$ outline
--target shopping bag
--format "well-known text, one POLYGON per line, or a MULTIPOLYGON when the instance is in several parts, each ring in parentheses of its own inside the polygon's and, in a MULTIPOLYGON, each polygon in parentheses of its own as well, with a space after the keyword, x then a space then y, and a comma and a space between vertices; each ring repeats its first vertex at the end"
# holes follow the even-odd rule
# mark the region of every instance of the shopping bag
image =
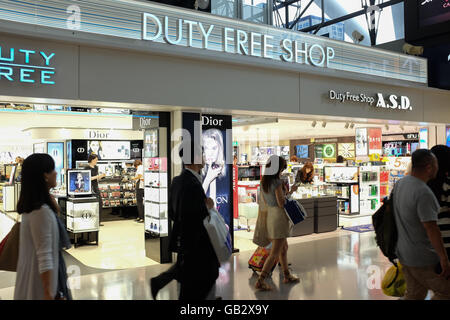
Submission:
MULTIPOLYGON (((270 250, 271 250, 272 245, 271 243, 267 246, 263 247, 261 246, 257 248, 250 258, 248 262, 249 268, 253 270, 255 272, 261 272, 263 268, 265 262, 270 254, 270 250)), ((272 268, 272 272, 278 262, 278 259, 272 268)))
POLYGON ((17 266, 19 251, 20 228, 20 224, 18 221, 12 228, 8 235, 3 240, 0 245, 0 270, 9 271, 15 272, 17 270, 17 266))
POLYGON ((265 247, 270 244, 270 240, 268 239, 267 222, 267 205, 260 189, 259 191, 258 216, 254 232, 253 243, 261 247, 265 247))
POLYGON ((406 290, 406 282, 402 270, 402 265, 398 262, 396 267, 395 265, 388 269, 382 281, 382 287, 383 293, 389 296, 399 297, 403 297, 406 290))
POLYGON ((292 224, 295 225, 303 221, 307 216, 306 210, 303 207, 299 202, 291 198, 287 198, 284 207, 285 212, 292 224))
POLYGON ((204 219, 203 223, 207 232, 217 257, 220 263, 228 261, 232 253, 231 242, 231 236, 229 232, 229 228, 225 222, 223 218, 217 210, 213 208, 209 210, 210 215, 204 219))

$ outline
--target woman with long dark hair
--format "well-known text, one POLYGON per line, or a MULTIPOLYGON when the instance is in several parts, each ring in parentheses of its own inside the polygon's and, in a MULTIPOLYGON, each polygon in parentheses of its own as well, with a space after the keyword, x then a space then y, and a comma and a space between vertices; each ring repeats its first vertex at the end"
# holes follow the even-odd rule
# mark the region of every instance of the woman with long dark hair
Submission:
POLYGON ((295 181, 297 183, 301 183, 305 184, 312 183, 314 176, 314 167, 312 163, 310 162, 308 162, 304 164, 304 165, 298 172, 295 181))
POLYGON ((450 179, 449 175, 450 171, 450 147, 443 145, 437 145, 430 149, 438 160, 439 169, 435 179, 429 181, 428 184, 432 190, 440 204, 440 210, 438 216, 438 225, 441 231, 445 248, 446 248, 447 253, 450 257, 450 179))
POLYGON ((256 289, 263 290, 271 290, 272 288, 266 284, 265 279, 269 274, 277 260, 279 259, 284 275, 284 283, 294 283, 300 280, 291 274, 288 268, 287 255, 288 246, 286 238, 289 237, 291 229, 291 223, 284 210, 284 206, 286 199, 286 195, 296 191, 298 187, 294 186, 289 192, 283 185, 281 178, 281 174, 287 167, 286 160, 278 156, 271 156, 268 161, 261 182, 261 195, 267 205, 267 233, 272 245, 271 251, 269 256, 265 262, 261 273, 256 283, 256 289))
POLYGON ((20 229, 19 252, 14 299, 19 300, 36 300, 71 299, 70 293, 67 287, 67 275, 61 248, 70 248, 70 243, 66 231, 56 214, 60 209, 49 190, 57 186, 57 174, 53 159, 48 154, 33 154, 23 161, 21 190, 17 207, 18 213, 22 215, 20 229))

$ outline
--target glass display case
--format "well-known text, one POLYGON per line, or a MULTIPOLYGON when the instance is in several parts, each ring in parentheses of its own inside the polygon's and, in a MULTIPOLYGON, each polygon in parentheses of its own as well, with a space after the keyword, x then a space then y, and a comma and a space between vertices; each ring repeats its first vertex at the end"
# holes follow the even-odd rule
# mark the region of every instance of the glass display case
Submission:
MULTIPOLYGON (((247 231, 251 231, 250 222, 252 219, 256 220, 258 213, 258 189, 260 185, 260 181, 238 181, 238 220, 245 219, 247 231)), ((239 222, 238 229, 242 228, 239 222)))
POLYGON ((355 166, 344 167, 340 166, 324 166, 324 179, 326 183, 336 185, 335 193, 338 203, 338 213, 344 215, 358 215, 360 211, 359 205, 359 168, 355 166))
POLYGON ((365 215, 372 215, 380 206, 380 185, 380 166, 373 166, 370 165, 366 166, 360 166, 360 214, 365 215))
POLYGON ((144 156, 143 161, 145 190, 144 191, 144 221, 145 231, 153 237, 164 237, 168 236, 169 221, 168 216, 168 166, 166 136, 167 138, 167 128, 162 128, 147 129, 144 133, 144 156))

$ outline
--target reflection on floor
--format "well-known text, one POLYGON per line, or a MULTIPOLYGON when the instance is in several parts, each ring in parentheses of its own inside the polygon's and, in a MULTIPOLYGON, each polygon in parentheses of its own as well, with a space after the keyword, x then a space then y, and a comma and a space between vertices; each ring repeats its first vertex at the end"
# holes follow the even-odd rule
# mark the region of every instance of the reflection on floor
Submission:
MULTIPOLYGON (((248 267, 248 262, 253 250, 241 250, 222 266, 217 284, 217 295, 227 300, 272 300, 333 299, 352 300, 397 299, 385 296, 380 289, 381 280, 385 272, 391 265, 376 246, 373 232, 361 233, 339 230, 333 232, 293 238, 289 239, 288 259, 292 266, 292 271, 302 279, 299 284, 289 285, 283 284, 281 269, 276 268, 269 282, 275 289, 269 292, 258 292, 253 289, 257 277, 248 267)), ((72 292, 75 299, 101 300, 106 299, 131 299, 140 300, 151 299, 149 279, 169 268, 170 264, 161 265, 159 264, 137 267, 124 270, 100 270, 106 267, 126 266, 125 260, 138 264, 145 256, 142 248, 136 248, 134 242, 139 242, 138 235, 142 233, 142 224, 133 223, 127 228, 105 224, 104 238, 108 229, 113 237, 102 246, 77 248, 80 252, 92 250, 97 253, 82 253, 78 255, 97 262, 99 270, 81 266, 78 272, 69 272, 72 292), (126 234, 118 235, 119 229, 133 229, 135 234, 126 234), (94 255, 102 255, 106 263, 101 263, 101 258, 94 255), (113 258, 119 252, 123 254, 118 258, 113 258), (126 236, 125 242, 117 238, 126 236)), ((13 299, 15 273, 0 272, 0 300, 13 299)), ((173 281, 159 293, 157 299, 172 300, 177 298, 178 291, 177 284, 173 281)), ((243 230, 244 234, 236 236, 237 241, 250 241, 250 234, 243 230)), ((65 257, 68 264, 72 266, 79 264, 75 259, 65 257)), ((0 231, 2 231, 6 217, 0 214, 0 231)), ((368 223, 361 220, 359 224, 368 223)), ((88 265, 94 264, 90 260, 88 265)))
POLYGON ((87 245, 69 249, 67 252, 87 266, 95 268, 106 269, 122 269, 142 267, 158 264, 157 262, 146 257, 145 250, 144 227, 143 223, 138 223, 132 220, 103 222, 104 226, 100 227, 99 240, 99 245, 95 246, 87 245))
MULTIPOLYGON (((358 233, 340 234, 336 233, 334 237, 301 243, 291 244, 288 253, 288 259, 292 264, 293 272, 301 277, 300 284, 288 285, 282 283, 281 270, 277 267, 269 282, 275 289, 269 292, 258 292, 253 289, 257 277, 248 267, 248 260, 252 252, 246 251, 235 254, 230 261, 222 266, 217 284, 217 295, 227 300, 254 299, 258 300, 315 299, 361 300, 374 299, 396 299, 384 296, 379 286, 386 269, 390 267, 390 263, 382 256, 375 244, 373 233, 358 233), (378 277, 371 275, 374 269, 379 270, 378 277)), ((86 275, 82 274, 80 278, 70 277, 74 299, 151 299, 148 281, 152 277, 167 269, 170 265, 156 265, 145 267, 86 275)), ((173 281, 161 291, 157 299, 177 299, 177 283, 173 281)), ((0 299, 11 299, 13 294, 13 287, 0 289, 0 299)))

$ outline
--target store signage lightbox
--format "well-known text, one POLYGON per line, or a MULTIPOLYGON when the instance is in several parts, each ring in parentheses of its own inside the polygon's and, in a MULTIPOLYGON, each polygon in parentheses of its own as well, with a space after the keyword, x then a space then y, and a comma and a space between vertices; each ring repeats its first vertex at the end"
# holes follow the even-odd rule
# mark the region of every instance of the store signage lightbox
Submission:
POLYGON ((361 93, 356 94, 349 92, 340 93, 333 90, 329 90, 328 95, 329 99, 333 101, 337 101, 341 103, 351 102, 356 103, 367 104, 373 107, 379 108, 392 109, 396 109, 406 111, 411 111, 413 108, 411 104, 409 96, 399 96, 392 94, 387 97, 382 93, 378 93, 372 96, 361 93))
POLYGON ((55 163, 55 170, 57 174, 57 184, 59 187, 62 183, 62 172, 64 168, 64 142, 50 142, 48 143, 47 144, 47 152, 53 159, 55 163))
POLYGON ((178 18, 175 24, 171 23, 169 16, 165 16, 161 19, 155 15, 150 13, 143 13, 142 22, 142 40, 153 41, 157 41, 161 39, 166 43, 174 45, 182 45, 183 41, 183 34, 187 35, 186 43, 188 47, 193 47, 193 33, 200 33, 202 40, 202 48, 209 50, 209 46, 212 41, 209 36, 216 31, 213 29, 220 29, 222 48, 222 52, 279 60, 286 62, 312 65, 318 67, 328 67, 331 61, 335 56, 335 50, 331 47, 325 47, 317 43, 313 44, 306 42, 301 42, 287 38, 283 38, 276 44, 275 36, 235 28, 218 26, 213 24, 205 25, 202 22, 178 18), (170 30, 175 27, 176 32, 175 38, 170 30), (282 54, 273 54, 281 50, 282 54))
POLYGON ((54 79, 55 69, 52 65, 55 53, 37 50, 33 50, 21 48, 7 48, 4 46, 0 46, 0 80, 4 80, 12 82, 17 82, 34 84, 35 83, 49 85, 54 85, 55 83, 54 79))
POLYGON ((380 128, 368 128, 369 151, 369 155, 374 154, 381 154, 382 152, 382 129, 380 128))
POLYGON ((356 131, 356 156, 367 156, 368 154, 368 145, 367 128, 357 128, 356 131))

